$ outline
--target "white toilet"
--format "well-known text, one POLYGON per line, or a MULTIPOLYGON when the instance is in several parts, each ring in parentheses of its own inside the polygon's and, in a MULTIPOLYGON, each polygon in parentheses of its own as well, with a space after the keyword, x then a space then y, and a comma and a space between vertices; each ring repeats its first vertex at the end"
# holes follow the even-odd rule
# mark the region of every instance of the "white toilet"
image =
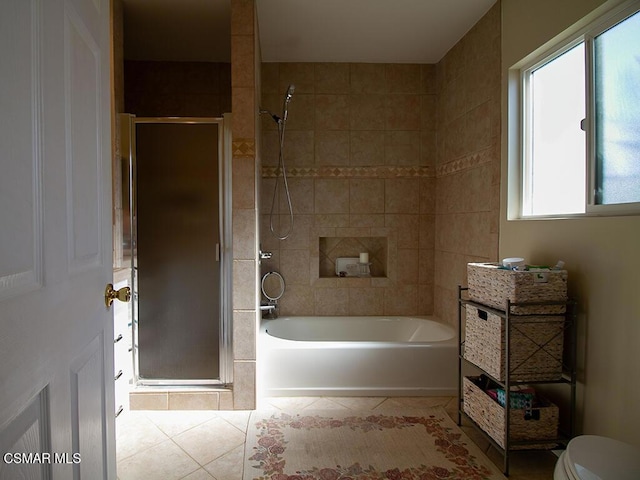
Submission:
POLYGON ((640 480, 640 450, 628 444, 605 437, 590 435, 582 435, 574 438, 569 442, 565 451, 564 450, 556 463, 553 480, 640 480))

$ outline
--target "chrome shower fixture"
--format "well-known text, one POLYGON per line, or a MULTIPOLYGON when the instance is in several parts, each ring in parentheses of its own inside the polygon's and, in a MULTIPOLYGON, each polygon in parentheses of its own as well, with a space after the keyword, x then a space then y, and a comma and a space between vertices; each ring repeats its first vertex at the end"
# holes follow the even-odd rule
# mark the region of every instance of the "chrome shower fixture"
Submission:
POLYGON ((291 84, 290 86, 289 84, 287 91, 285 95, 285 103, 288 104, 292 97, 295 90, 295 85, 291 84))
POLYGON ((266 114, 272 117, 273 120, 278 124, 282 123, 282 119, 278 116, 274 114, 270 111, 265 109, 262 109, 258 112, 261 114, 266 114))
POLYGON ((283 112, 281 117, 273 113, 269 110, 260 108, 259 114, 267 114, 279 125, 287 120, 288 116, 288 105, 292 97, 295 90, 295 85, 290 84, 285 94, 283 105, 283 112))
POLYGON ((287 119, 288 117, 288 105, 292 97, 295 90, 295 85, 290 84, 287 89, 284 99, 282 117, 279 117, 267 110, 260 109, 260 114, 269 114, 278 126, 279 148, 279 154, 278 169, 276 175, 276 179, 270 214, 270 230, 277 239, 283 240, 289 237, 293 229, 294 218, 289 188, 287 178, 283 152, 284 146, 284 139, 287 119), (286 233, 282 235, 276 232, 274 225, 274 220, 276 205, 278 198, 279 184, 278 179, 281 175, 283 187, 286 197, 289 216, 289 227, 286 233))

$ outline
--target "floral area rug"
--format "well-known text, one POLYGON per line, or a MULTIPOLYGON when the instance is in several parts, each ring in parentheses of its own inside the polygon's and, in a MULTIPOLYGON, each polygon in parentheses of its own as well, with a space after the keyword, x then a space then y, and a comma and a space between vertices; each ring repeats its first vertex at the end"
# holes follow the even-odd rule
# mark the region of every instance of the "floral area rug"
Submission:
POLYGON ((506 479, 496 467, 459 428, 440 406, 430 409, 421 409, 409 413, 337 411, 304 411, 293 413, 253 411, 250 418, 245 449, 243 480, 455 480, 506 479))

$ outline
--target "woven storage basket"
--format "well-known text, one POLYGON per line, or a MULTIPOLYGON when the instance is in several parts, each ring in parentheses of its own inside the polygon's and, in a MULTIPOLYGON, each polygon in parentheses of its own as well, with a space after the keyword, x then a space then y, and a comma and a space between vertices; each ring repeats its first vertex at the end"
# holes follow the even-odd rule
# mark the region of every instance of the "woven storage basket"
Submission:
MULTIPOLYGON (((567 300, 567 272, 563 270, 555 270, 542 272, 526 271, 516 271, 499 268, 500 264, 492 263, 468 263, 467 268, 469 298, 474 301, 501 310, 505 310, 507 298, 512 302, 562 302, 567 300)), ((543 314, 564 313, 566 309, 565 305, 533 305, 531 306, 512 306, 511 314, 543 314)))
MULTIPOLYGON (((531 441, 536 443, 524 445, 512 445, 509 449, 544 449, 553 448, 556 444, 558 425, 558 407, 543 398, 538 397, 539 406, 535 406, 531 410, 517 409, 510 409, 510 442, 531 441)), ((478 377, 463 377, 463 410, 474 421, 504 449, 506 443, 505 424, 505 412, 502 406, 485 393, 484 388, 496 388, 497 384, 493 383, 487 377, 482 376, 478 377)))
MULTIPOLYGON (((542 316, 510 317, 510 379, 517 381, 538 381, 559 380, 562 375, 562 362, 564 335, 564 317, 560 316, 542 316)), ((504 381, 506 368, 506 321, 499 316, 467 304, 465 308, 466 312, 464 357, 500 381, 504 381)))

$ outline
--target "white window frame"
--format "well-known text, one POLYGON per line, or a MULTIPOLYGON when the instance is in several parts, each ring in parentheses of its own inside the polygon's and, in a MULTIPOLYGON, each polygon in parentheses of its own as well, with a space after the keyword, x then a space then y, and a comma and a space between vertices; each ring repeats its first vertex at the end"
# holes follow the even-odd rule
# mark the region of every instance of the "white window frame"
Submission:
MULTIPOLYGON (((526 59, 509 71, 510 101, 517 98, 517 108, 508 108, 510 131, 508 137, 509 167, 508 220, 524 220, 583 217, 592 216, 640 215, 640 202, 617 204, 595 204, 596 174, 595 121, 594 66, 593 45, 596 37, 616 24, 640 10, 640 0, 632 0, 605 13, 575 33, 565 36, 543 52, 526 59), (530 77, 532 72, 562 55, 580 43, 585 43, 585 90, 586 94, 585 105, 586 117, 583 127, 586 139, 585 213, 533 215, 524 213, 525 200, 530 193, 529 177, 531 157, 530 150, 531 112, 527 100, 530 90, 530 77), (512 89, 517 83, 517 90, 512 89)), ((558 188, 562 188, 562 179, 559 179, 558 188)))

